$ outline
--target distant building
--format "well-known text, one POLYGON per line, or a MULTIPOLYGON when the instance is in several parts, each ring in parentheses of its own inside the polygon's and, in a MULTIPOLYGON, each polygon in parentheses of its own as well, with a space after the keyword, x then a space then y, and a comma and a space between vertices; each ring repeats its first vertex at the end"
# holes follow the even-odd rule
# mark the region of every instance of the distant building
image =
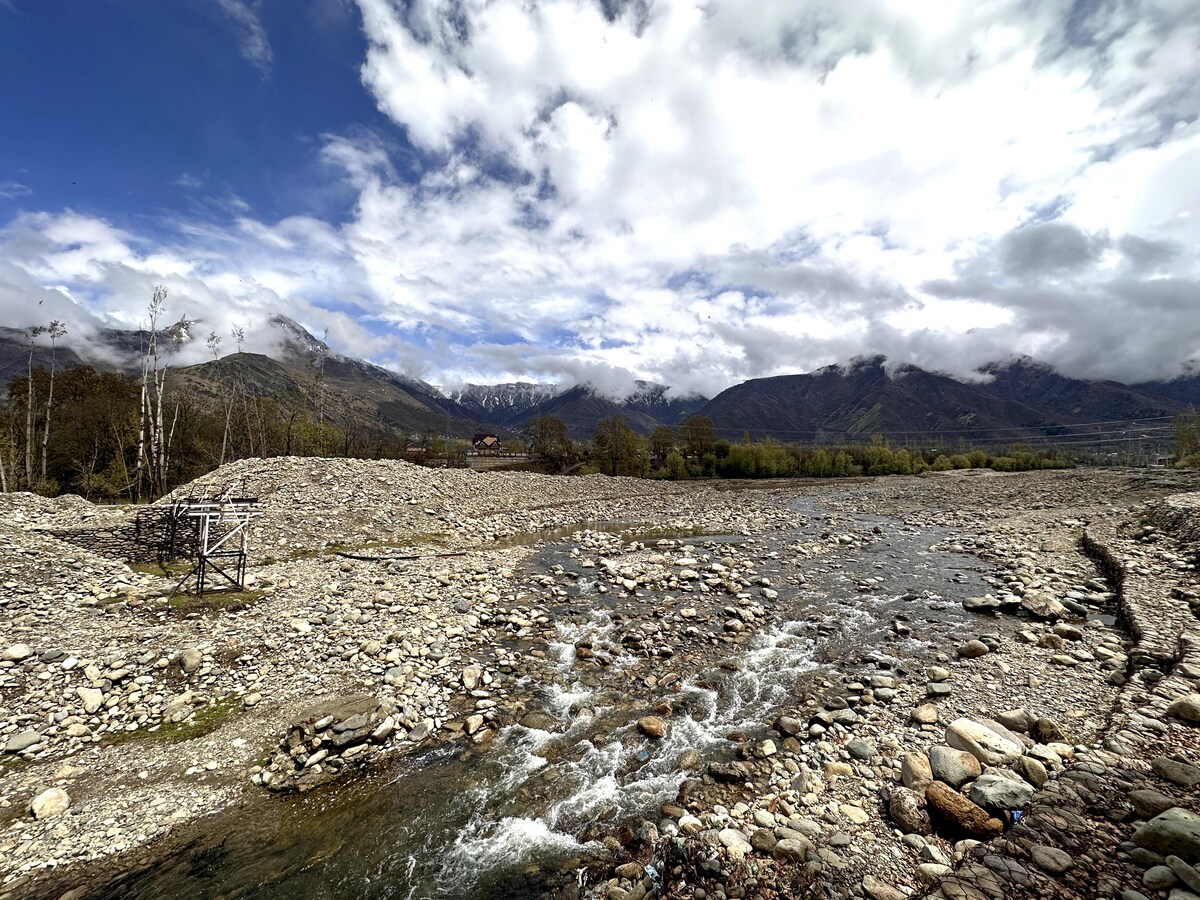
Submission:
POLYGON ((498 435, 487 433, 474 433, 472 440, 472 446, 475 452, 480 455, 487 455, 492 456, 499 455, 502 449, 501 441, 498 435))

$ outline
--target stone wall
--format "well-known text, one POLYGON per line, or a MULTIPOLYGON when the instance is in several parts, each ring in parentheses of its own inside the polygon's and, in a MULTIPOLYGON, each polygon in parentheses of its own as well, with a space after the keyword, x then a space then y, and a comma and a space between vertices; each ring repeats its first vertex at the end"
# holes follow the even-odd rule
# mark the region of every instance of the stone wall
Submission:
POLYGON ((178 523, 172 553, 172 533, 173 517, 170 505, 135 508, 121 524, 89 528, 45 529, 59 539, 103 556, 133 563, 147 563, 195 556, 198 548, 198 537, 193 520, 183 520, 178 523))

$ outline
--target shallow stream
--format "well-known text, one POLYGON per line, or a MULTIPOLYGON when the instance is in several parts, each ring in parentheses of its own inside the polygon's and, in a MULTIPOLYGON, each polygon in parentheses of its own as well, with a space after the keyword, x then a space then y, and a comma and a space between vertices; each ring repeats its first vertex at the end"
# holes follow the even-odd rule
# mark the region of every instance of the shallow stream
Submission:
MULTIPOLYGON (((818 681, 916 667, 971 629, 960 599, 986 590, 981 562, 967 555, 929 551, 946 533, 907 530, 897 521, 871 517, 843 518, 833 528, 871 536, 872 544, 802 561, 787 549, 799 541, 813 542, 828 525, 810 500, 796 505, 810 525, 793 530, 715 539, 708 551, 719 557, 720 541, 736 547, 779 592, 769 621, 739 644, 721 645, 698 670, 687 668, 687 653, 672 659, 681 678, 670 690, 669 728, 662 741, 650 741, 635 725, 665 694, 645 687, 637 655, 623 654, 605 669, 576 658, 578 641, 613 642, 620 622, 630 620, 629 598, 596 592, 595 571, 580 570, 564 534, 537 550, 527 569, 533 573, 576 568, 562 603, 553 604, 555 637, 549 644, 541 679, 517 682, 546 728, 509 725, 485 749, 458 743, 409 757, 381 776, 298 798, 272 798, 269 816, 240 826, 125 882, 113 896, 133 898, 197 897, 296 898, 453 898, 536 897, 551 877, 574 872, 618 824, 643 816, 657 822, 661 803, 673 800, 688 772, 680 764, 692 750, 704 761, 733 759, 732 734, 763 736, 775 715, 794 710, 798 698, 818 681)), ((714 538, 689 537, 699 553, 714 538)))

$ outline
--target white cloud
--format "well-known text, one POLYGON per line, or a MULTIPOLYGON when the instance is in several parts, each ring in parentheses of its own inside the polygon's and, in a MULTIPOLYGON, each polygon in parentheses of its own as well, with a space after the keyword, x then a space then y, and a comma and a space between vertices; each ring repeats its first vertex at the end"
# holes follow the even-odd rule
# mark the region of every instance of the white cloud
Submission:
POLYGON ((368 44, 362 84, 419 154, 399 157, 393 135, 325 135, 321 157, 359 196, 351 217, 335 225, 304 217, 264 223, 242 204, 227 224, 177 222, 171 237, 149 240, 73 214, 25 218, 8 230, 4 248, 38 284, 63 284, 95 313, 122 322, 137 314, 156 271, 210 311, 234 318, 259 305, 286 312, 355 352, 439 381, 647 377, 711 393, 742 378, 808 369, 870 352, 957 373, 1013 352, 1033 352, 1078 374, 1130 378, 1168 376, 1200 352, 1200 322, 1180 305, 1200 277, 1200 74, 1192 61, 1200 39, 1200 6, 1185 0, 1073 3, 1064 0, 902 3, 897 0, 726 0, 631 3, 609 19, 593 0, 358 0, 368 44))
POLYGON ((21 183, 9 180, 10 181, 0 181, 0 197, 11 200, 15 200, 19 198, 26 197, 32 194, 32 189, 21 183))
POLYGON ((257 68, 264 77, 270 74, 274 56, 271 45, 261 19, 261 0, 216 0, 221 10, 237 28, 242 55, 257 68))

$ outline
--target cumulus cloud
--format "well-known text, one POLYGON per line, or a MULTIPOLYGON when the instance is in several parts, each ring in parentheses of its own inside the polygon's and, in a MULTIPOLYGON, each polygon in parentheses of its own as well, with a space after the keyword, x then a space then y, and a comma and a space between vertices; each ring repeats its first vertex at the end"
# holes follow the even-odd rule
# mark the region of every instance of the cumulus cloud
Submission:
MULTIPOLYGON (((1194 305, 1200 270, 1200 69, 1200 6, 1186 0, 940 2, 934 6, 873 0, 594 2, 590 0, 357 0, 367 44, 360 78, 395 132, 325 134, 319 153, 329 172, 358 196, 352 215, 334 224, 303 216, 270 223, 239 207, 223 222, 176 221, 164 235, 132 234, 70 212, 24 216, 5 231, 3 253, 34 283, 58 291, 105 321, 131 322, 152 281, 167 279, 180 300, 231 320, 259 308, 285 312, 347 351, 434 381, 592 380, 615 393, 637 376, 711 394, 743 378, 807 370, 867 353, 963 375, 990 360, 1026 352, 1079 375, 1133 379, 1171 376, 1200 354, 1194 305)), ((221 0, 222 6, 257 13, 250 3, 221 0)))

